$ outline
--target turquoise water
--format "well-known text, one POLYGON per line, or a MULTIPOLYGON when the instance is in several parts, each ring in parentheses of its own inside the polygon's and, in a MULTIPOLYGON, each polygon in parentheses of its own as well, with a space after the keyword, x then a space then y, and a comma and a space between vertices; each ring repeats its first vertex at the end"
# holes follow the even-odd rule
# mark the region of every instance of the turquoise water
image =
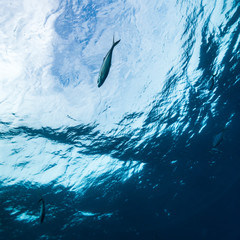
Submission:
POLYGON ((240 239, 238 216, 240 212, 239 201, 239 160, 240 66, 239 61, 240 37, 240 1, 189 1, 185 0, 157 1, 153 0, 147 1, 124 0, 114 1, 60 1, 0 0, 0 174, 0 239, 234 239, 240 239), (114 48, 110 73, 102 86, 98 89, 97 81, 103 58, 112 46, 113 37, 122 41, 114 48), (43 196, 47 209, 43 223, 39 222, 40 205, 38 201, 43 196))

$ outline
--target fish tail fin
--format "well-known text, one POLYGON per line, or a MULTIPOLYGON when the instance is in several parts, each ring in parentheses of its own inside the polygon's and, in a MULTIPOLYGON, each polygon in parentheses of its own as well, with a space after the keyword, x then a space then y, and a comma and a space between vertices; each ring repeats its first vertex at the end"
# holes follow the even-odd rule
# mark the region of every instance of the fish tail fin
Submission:
POLYGON ((120 42, 120 38, 119 40, 115 42, 114 38, 114 34, 113 37, 113 47, 114 47, 120 42))
POLYGON ((44 200, 42 196, 41 197, 38 202, 40 203, 42 201, 44 204, 44 200))
POLYGON ((120 38, 118 41, 114 42, 113 43, 113 47, 114 47, 120 42, 120 38))

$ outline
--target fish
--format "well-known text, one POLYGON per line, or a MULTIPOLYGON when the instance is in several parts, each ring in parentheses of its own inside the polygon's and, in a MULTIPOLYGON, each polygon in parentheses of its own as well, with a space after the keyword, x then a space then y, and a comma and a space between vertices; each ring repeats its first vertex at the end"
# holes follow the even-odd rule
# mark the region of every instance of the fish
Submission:
POLYGON ((212 77, 211 79, 210 77, 208 88, 210 91, 213 89, 215 82, 214 81, 214 77, 212 77))
POLYGON ((210 91, 212 90, 215 84, 215 76, 218 74, 213 74, 210 79, 209 81, 208 88, 210 91))
POLYGON ((120 38, 118 41, 114 42, 114 36, 113 39, 113 44, 111 48, 106 55, 103 60, 103 62, 99 73, 98 82, 97 80, 98 88, 100 88, 102 86, 106 79, 109 73, 111 65, 112 57, 113 50, 116 45, 120 42, 120 38))
POLYGON ((40 223, 43 223, 45 215, 45 202, 43 198, 41 198, 38 202, 40 203, 41 202, 40 214, 39 219, 40 217, 40 223))
POLYGON ((223 130, 218 133, 218 134, 214 136, 212 146, 214 147, 212 148, 216 148, 219 144, 220 146, 220 144, 223 140, 224 134, 224 128, 223 130))

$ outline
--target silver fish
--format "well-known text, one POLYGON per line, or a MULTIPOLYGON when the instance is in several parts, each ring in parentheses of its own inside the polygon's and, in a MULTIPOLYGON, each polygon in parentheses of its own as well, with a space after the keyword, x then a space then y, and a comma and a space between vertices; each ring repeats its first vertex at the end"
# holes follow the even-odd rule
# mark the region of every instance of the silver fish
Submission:
POLYGON ((212 145, 214 149, 215 148, 223 141, 224 134, 224 130, 222 130, 222 131, 218 133, 218 134, 214 136, 212 145))
POLYGON ((41 204, 40 215, 40 223, 43 223, 45 215, 45 203, 43 198, 42 198, 37 202, 41 203, 39 202, 43 203, 41 204))
POLYGON ((213 74, 210 79, 209 81, 208 88, 210 91, 212 90, 215 84, 215 76, 218 74, 213 74))
POLYGON ((97 83, 98 83, 98 87, 101 87, 108 75, 110 70, 112 57, 113 50, 116 45, 121 41, 119 40, 115 42, 114 41, 114 37, 113 39, 113 44, 111 48, 106 55, 103 60, 103 61, 100 71, 97 83))

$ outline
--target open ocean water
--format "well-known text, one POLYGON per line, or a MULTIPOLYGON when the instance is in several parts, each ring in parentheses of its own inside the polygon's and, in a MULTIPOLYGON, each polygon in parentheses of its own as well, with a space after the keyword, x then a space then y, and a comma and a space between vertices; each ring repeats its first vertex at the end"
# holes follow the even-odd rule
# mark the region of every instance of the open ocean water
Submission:
POLYGON ((0 239, 48 239, 121 240, 125 239, 194 240, 216 239, 240 240, 240 14, 240 0, 80 0, 0 0, 0 239), (112 46, 113 36, 116 41, 121 39, 120 43, 114 48, 110 73, 102 86, 98 89, 97 81, 103 58, 112 46), (45 203, 45 216, 41 224, 40 219, 41 197, 45 203))

